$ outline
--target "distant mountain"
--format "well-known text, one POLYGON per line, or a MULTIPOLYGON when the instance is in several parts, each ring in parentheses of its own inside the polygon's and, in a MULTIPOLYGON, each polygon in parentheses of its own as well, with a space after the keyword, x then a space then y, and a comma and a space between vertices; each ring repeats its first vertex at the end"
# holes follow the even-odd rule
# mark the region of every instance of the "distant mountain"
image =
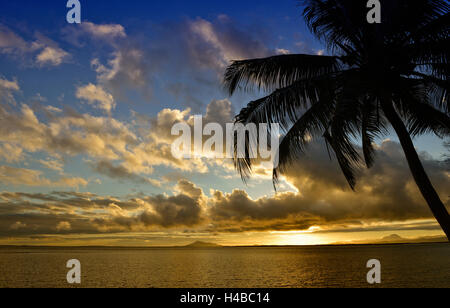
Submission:
POLYGON ((379 242, 382 243, 431 243, 442 242, 446 242, 448 241, 446 237, 442 236, 433 236, 413 238, 404 238, 396 234, 394 234, 384 238, 379 242))
POLYGON ((184 247, 189 248, 214 248, 223 247, 221 246, 213 243, 198 241, 184 247))
POLYGON ((393 235, 387 236, 385 237, 380 240, 380 242, 403 242, 408 241, 407 239, 403 238, 400 236, 396 234, 391 234, 393 235))
POLYGON ((444 236, 430 236, 426 237, 408 238, 404 238, 396 234, 393 234, 378 240, 365 240, 355 241, 343 242, 333 243, 336 245, 369 244, 405 244, 426 243, 445 243, 449 240, 444 236))

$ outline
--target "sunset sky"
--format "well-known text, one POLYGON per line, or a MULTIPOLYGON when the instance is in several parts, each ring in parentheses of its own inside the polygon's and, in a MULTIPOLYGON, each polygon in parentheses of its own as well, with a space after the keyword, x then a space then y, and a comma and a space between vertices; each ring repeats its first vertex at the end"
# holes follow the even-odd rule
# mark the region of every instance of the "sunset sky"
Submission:
MULTIPOLYGON (((273 188, 271 171, 258 167, 254 178, 245 186, 229 160, 200 159, 178 160, 171 155, 171 126, 182 121, 191 122, 194 115, 203 115, 203 122, 230 123, 239 110, 262 93, 240 93, 230 98, 220 83, 229 61, 289 53, 328 54, 326 48, 309 34, 301 17, 302 11, 295 0, 196 1, 176 0, 156 1, 82 0, 82 24, 67 24, 65 1, 40 1, 23 0, 0 2, 0 244, 37 245, 98 245, 143 246, 182 245, 199 240, 228 245, 302 245, 373 241, 395 234, 405 238, 443 236, 413 181, 396 137, 392 134, 377 142, 377 163, 373 169, 361 171, 356 192, 351 192, 335 160, 331 161, 322 142, 312 143, 307 154, 283 177, 277 195, 273 188)), ((442 163, 445 150, 442 140, 429 135, 414 139, 425 166, 444 203, 450 208, 450 171, 442 163)))

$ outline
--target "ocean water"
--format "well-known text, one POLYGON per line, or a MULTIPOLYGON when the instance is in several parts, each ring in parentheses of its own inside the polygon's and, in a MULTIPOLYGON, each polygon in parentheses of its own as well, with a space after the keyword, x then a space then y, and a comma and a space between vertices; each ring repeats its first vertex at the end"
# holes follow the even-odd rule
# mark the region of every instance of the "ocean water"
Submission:
POLYGON ((82 282, 81 287, 146 288, 210 288, 294 288, 317 287, 368 287, 366 276, 369 270, 365 267, 369 259, 378 259, 382 263, 382 287, 439 287, 450 288, 450 244, 425 244, 419 245, 332 247, 251 248, 170 249, 82 249, 0 248, 0 288, 29 287, 71 287, 66 280, 66 262, 71 259, 77 259, 81 262, 82 282))

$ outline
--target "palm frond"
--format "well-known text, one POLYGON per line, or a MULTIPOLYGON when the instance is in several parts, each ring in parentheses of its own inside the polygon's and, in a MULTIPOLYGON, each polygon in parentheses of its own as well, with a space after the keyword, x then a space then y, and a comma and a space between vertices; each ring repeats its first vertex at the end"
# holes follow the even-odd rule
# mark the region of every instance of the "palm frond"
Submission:
POLYGON ((326 132, 333 113, 334 106, 334 102, 331 96, 326 97, 322 95, 320 102, 315 103, 303 114, 282 139, 279 146, 278 161, 278 166, 273 171, 274 185, 278 182, 279 175, 287 170, 295 160, 296 160, 305 152, 306 148, 311 141, 322 135, 326 132))
POLYGON ((422 71, 430 71, 439 78, 449 78, 444 74, 448 72, 448 65, 450 65, 450 52, 448 46, 448 39, 442 39, 438 41, 428 42, 422 42, 409 45, 405 46, 401 49, 402 55, 408 59, 422 71), (445 67, 446 71, 441 69, 445 67))
POLYGON ((405 42, 413 42, 434 41, 443 39, 448 38, 448 34, 450 22, 450 14, 448 11, 449 9, 448 6, 445 13, 445 7, 442 15, 435 18, 425 25, 416 29, 417 30, 413 31, 406 37, 405 42))
POLYGON ((419 80, 407 79, 403 78, 398 82, 402 85, 401 90, 395 93, 394 100, 395 105, 400 114, 405 120, 411 134, 414 136, 422 135, 430 132, 442 137, 450 135, 450 120, 449 113, 435 108, 432 103, 433 90, 430 85, 419 80))
POLYGON ((355 190, 356 186, 356 173, 360 166, 360 157, 353 144, 346 138, 336 138, 328 132, 323 135, 329 147, 331 147, 336 156, 341 169, 346 179, 352 190, 355 190))
POLYGON ((361 157, 356 148, 352 140, 357 138, 360 132, 359 128, 362 126, 362 120, 360 109, 361 103, 356 96, 355 98, 348 95, 354 94, 354 89, 344 87, 338 96, 335 110, 330 124, 330 128, 324 136, 327 143, 333 150, 344 175, 351 188, 354 190, 356 186, 356 175, 361 166, 361 157))
POLYGON ((366 18, 367 12, 366 1, 344 0, 299 0, 300 4, 306 7, 303 14, 309 28, 318 38, 323 40, 329 47, 335 50, 341 50, 339 44, 347 44, 362 52, 366 52, 370 46, 378 44, 382 45, 386 42, 403 42, 412 40, 411 34, 422 30, 432 34, 433 27, 424 28, 437 19, 449 12, 448 2, 444 0, 380 0, 382 11, 382 24, 368 25, 366 18))
MULTIPOLYGON (((426 92, 430 104, 439 110, 450 114, 450 105, 448 104, 450 97, 449 98, 450 88, 450 80, 440 78, 433 75, 428 75, 421 73, 415 72, 411 75, 415 77, 412 81, 416 84, 420 84, 427 89, 426 92)), ((449 71, 448 66, 445 69, 447 75, 449 71)))
POLYGON ((363 153, 367 168, 372 168, 374 164, 375 153, 374 142, 376 138, 381 136, 387 132, 385 121, 378 112, 378 102, 369 99, 365 101, 362 111, 362 125, 361 132, 363 153))
MULTIPOLYGON (((323 136, 327 145, 334 153, 345 177, 351 188, 355 190, 357 174, 364 160, 368 168, 373 167, 375 156, 374 141, 386 133, 388 121, 380 105, 388 96, 413 136, 431 132, 441 137, 449 136, 450 127, 449 84, 448 78, 450 71, 448 40, 449 31, 449 2, 444 0, 381 0, 383 20, 381 24, 369 25, 366 19, 368 1, 342 0, 299 0, 305 7, 304 16, 309 29, 335 53, 336 57, 300 55, 289 55, 233 62, 226 72, 223 84, 231 95, 238 89, 248 90, 256 89, 273 93, 251 103, 236 116, 236 122, 241 124, 278 122, 282 125, 284 134, 279 149, 279 166, 274 169, 274 183, 305 150, 311 139, 323 136), (362 139, 362 152, 353 142, 362 139)), ((245 181, 252 173, 252 168, 257 161, 251 158, 247 147, 244 160, 237 157, 235 147, 235 166, 245 181)))
POLYGON ((291 125, 297 121, 299 114, 309 106, 315 104, 319 99, 325 95, 332 95, 334 86, 334 81, 330 78, 321 78, 323 79, 302 80, 296 82, 290 86, 276 91, 270 95, 261 99, 252 102, 236 116, 236 122, 245 124, 252 123, 278 123, 286 130, 291 125))
POLYGON ((440 137, 446 137, 450 136, 450 117, 446 114, 436 109, 432 106, 426 103, 420 102, 413 102, 409 99, 407 103, 403 103, 403 105, 408 105, 407 109, 406 118, 407 125, 411 135, 416 136, 423 135, 429 133, 433 133, 440 137))
POLYGON ((365 4, 347 0, 340 1, 322 0, 305 0, 300 2, 301 5, 306 7, 303 13, 304 17, 309 28, 319 39, 323 39, 329 47, 335 49, 339 47, 339 44, 347 44, 353 47, 360 47, 361 34, 360 30, 364 20, 367 10, 365 4))
POLYGON ((230 65, 226 71, 224 79, 224 86, 231 95, 239 88, 245 90, 249 90, 255 87, 259 90, 271 91, 275 89, 287 87, 299 80, 310 79, 320 77, 335 72, 339 70, 338 57, 296 54, 294 55, 283 55, 266 58, 240 61, 235 61, 230 65))

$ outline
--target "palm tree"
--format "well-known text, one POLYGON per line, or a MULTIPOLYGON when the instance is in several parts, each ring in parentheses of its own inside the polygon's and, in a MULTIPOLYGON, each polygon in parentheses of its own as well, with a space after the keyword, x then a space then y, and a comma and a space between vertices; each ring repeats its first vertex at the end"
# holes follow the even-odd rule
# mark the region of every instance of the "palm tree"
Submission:
MULTIPOLYGON (((429 178, 415 149, 412 138, 419 135, 433 133, 443 138, 450 135, 449 79, 449 52, 448 43, 450 19, 448 2, 444 0, 381 0, 382 24, 369 24, 366 18, 368 11, 366 0, 303 0, 304 17, 309 28, 315 36, 327 45, 328 49, 335 56, 327 56, 296 54, 275 56, 262 59, 235 61, 229 66, 225 74, 224 83, 231 96, 238 89, 250 90, 255 89, 272 94, 250 103, 236 118, 236 122, 244 124, 276 122, 281 124, 284 135, 279 147, 279 164, 274 171, 274 183, 305 150, 311 139, 324 138, 328 147, 333 151, 345 177, 354 191, 356 184, 356 171, 364 162, 369 169, 373 166, 375 155, 374 138, 384 136, 391 126, 398 136, 414 179, 434 215, 450 240, 450 216, 429 178), (362 151, 358 151, 354 141, 356 137, 361 139, 362 151)), ((243 159, 235 156, 235 165, 244 180, 250 178, 255 161, 247 157, 243 159)))

